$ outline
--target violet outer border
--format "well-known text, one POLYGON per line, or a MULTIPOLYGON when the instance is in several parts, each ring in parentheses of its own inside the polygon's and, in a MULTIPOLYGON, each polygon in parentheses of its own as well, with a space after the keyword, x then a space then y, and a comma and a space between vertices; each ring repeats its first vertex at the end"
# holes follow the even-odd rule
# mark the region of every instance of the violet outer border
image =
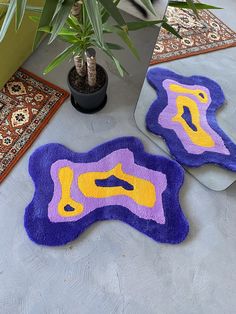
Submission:
POLYGON ((184 170, 176 162, 161 156, 152 155, 145 152, 143 144, 138 138, 132 137, 122 137, 105 143, 93 149, 86 153, 77 153, 70 150, 60 144, 49 144, 39 147, 31 156, 29 162, 29 172, 33 180, 35 187, 35 192, 32 200, 25 210, 24 222, 25 228, 30 239, 40 245, 54 246, 63 245, 75 239, 91 225, 97 221, 108 220, 113 219, 123 221, 154 240, 163 243, 177 244, 185 239, 189 231, 189 225, 182 211, 179 201, 179 192, 184 180, 184 170), (52 164, 59 159, 67 159, 76 163, 95 162, 106 156, 116 150, 126 148, 133 152, 135 163, 139 165, 147 168, 165 173, 167 177, 167 187, 163 194, 163 205, 166 223, 162 225, 152 220, 148 220, 140 218, 124 207, 115 205, 98 208, 79 220, 74 222, 68 222, 52 223, 48 217, 48 205, 52 198, 53 192, 53 182, 50 175, 50 169, 52 164))

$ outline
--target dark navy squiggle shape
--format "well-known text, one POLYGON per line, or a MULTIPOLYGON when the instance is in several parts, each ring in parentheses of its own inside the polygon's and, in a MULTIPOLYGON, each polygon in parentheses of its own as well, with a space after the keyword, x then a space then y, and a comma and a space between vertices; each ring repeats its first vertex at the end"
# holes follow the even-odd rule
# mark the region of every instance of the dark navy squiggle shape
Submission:
POLYGON ((67 211, 70 212, 70 211, 74 211, 74 208, 67 204, 64 208, 66 212, 67 211))
POLYGON ((182 108, 184 109, 184 113, 182 114, 182 118, 185 120, 188 125, 193 131, 197 131, 197 129, 195 125, 193 124, 192 119, 191 113, 189 108, 185 106, 182 108))
POLYGON ((120 186, 126 190, 130 191, 134 189, 134 187, 132 185, 125 181, 120 179, 113 175, 105 179, 99 179, 95 180, 95 184, 98 186, 103 187, 111 187, 120 186))
POLYGON ((166 143, 171 153, 180 164, 191 167, 197 167, 211 163, 224 167, 232 171, 236 171, 236 146, 232 141, 219 126, 216 119, 216 111, 224 104, 225 98, 224 94, 220 86, 214 81, 208 78, 201 76, 197 76, 185 77, 177 74, 167 69, 156 67, 150 69, 147 74, 147 79, 150 84, 157 92, 157 99, 152 104, 146 116, 146 128, 151 132, 159 136, 162 136, 166 143), (230 156, 215 152, 208 152, 206 151, 201 154, 192 154, 186 151, 182 143, 176 134, 174 130, 163 128, 158 122, 158 118, 160 114, 168 104, 168 96, 166 91, 163 87, 163 81, 167 79, 175 80, 181 84, 192 86, 199 85, 209 88, 212 101, 207 111, 207 120, 210 126, 222 139, 226 148, 230 151, 230 156))
POLYGON ((38 244, 51 246, 62 245, 67 243, 75 239, 92 224, 97 221, 104 220, 117 219, 126 223, 155 240, 164 243, 176 244, 184 240, 188 233, 189 229, 188 223, 181 209, 179 201, 179 191, 183 183, 184 177, 184 171, 177 163, 163 157, 149 154, 144 151, 143 145, 139 139, 132 137, 123 137, 108 142, 97 147, 86 153, 76 153, 59 144, 51 144, 45 145, 39 148, 31 155, 29 163, 29 172, 35 185, 35 192, 32 200, 25 210, 24 222, 25 228, 30 239, 38 244), (162 198, 165 220, 165 224, 159 224, 153 220, 144 219, 139 217, 133 213, 127 208, 115 205, 98 208, 88 214, 77 221, 69 222, 51 222, 48 217, 48 205, 52 198, 54 191, 54 187, 50 172, 51 165, 58 160, 65 159, 69 160, 75 163, 80 163, 95 162, 103 158, 112 152, 123 148, 127 148, 133 153, 135 164, 157 171, 164 173, 167 179, 167 187, 163 193, 162 198))

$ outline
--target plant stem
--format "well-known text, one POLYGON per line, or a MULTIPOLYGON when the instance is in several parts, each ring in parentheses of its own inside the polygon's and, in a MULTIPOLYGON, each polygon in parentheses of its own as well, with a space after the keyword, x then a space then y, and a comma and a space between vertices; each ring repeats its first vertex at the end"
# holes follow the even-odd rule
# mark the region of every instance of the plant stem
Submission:
POLYGON ((78 55, 74 56, 74 62, 76 69, 77 72, 80 77, 85 77, 86 75, 86 65, 83 57, 82 57, 78 55))
POLYGON ((92 87, 96 85, 96 75, 97 77, 96 68, 96 51, 92 48, 88 48, 86 51, 87 69, 88 84, 92 87))
POLYGON ((79 19, 81 11, 81 7, 82 1, 76 1, 73 6, 71 10, 71 14, 78 19, 79 19))

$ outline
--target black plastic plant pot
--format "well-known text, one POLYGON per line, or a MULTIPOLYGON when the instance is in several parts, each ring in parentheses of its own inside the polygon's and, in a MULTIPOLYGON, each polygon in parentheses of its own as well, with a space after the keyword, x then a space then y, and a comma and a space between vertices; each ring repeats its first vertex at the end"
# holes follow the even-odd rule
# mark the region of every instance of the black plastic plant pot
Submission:
POLYGON ((107 73, 103 67, 97 64, 97 69, 99 69, 99 72, 104 76, 104 80, 103 84, 99 88, 94 91, 90 92, 79 91, 74 85, 72 81, 73 81, 73 74, 75 71, 75 67, 74 67, 69 71, 67 80, 69 88, 71 92, 71 102, 75 109, 83 113, 91 114, 99 111, 106 105, 107 99, 107 93, 108 77, 107 73))

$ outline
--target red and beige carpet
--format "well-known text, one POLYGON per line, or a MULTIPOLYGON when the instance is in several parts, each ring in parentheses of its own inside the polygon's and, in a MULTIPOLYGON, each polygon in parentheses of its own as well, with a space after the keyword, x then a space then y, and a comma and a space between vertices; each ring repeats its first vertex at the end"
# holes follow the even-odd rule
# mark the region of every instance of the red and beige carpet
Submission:
POLYGON ((151 65, 191 56, 235 46, 236 46, 236 33, 232 30, 223 22, 208 10, 199 11, 199 20, 195 15, 192 10, 168 7, 166 14, 169 24, 182 36, 182 40, 162 28, 158 37, 157 43, 156 43, 151 61, 151 65))
POLYGON ((30 146, 51 118, 68 96, 68 93, 62 89, 46 81, 23 69, 19 69, 0 91, 0 183, 5 178, 16 163, 30 146))

